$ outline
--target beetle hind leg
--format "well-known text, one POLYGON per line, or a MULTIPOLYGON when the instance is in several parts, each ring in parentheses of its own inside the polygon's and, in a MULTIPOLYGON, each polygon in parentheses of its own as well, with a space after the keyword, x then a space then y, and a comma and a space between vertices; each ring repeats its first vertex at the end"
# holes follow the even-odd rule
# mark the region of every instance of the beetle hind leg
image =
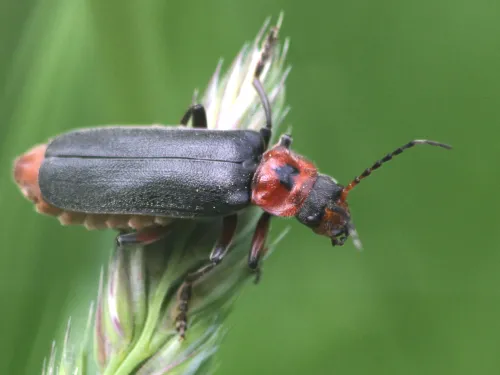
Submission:
POLYGON ((155 242, 163 238, 170 232, 170 228, 161 226, 152 226, 154 227, 149 227, 133 232, 123 232, 119 234, 116 238, 116 245, 120 247, 126 246, 143 245, 147 245, 155 242))
POLYGON ((203 276, 212 270, 216 265, 215 263, 211 262, 193 272, 188 274, 179 288, 177 294, 177 314, 175 317, 175 327, 182 341, 185 337, 185 333, 186 335, 188 321, 187 316, 189 305, 192 295, 192 290, 194 283, 200 279, 203 276))
POLYGON ((192 125, 193 128, 201 128, 205 129, 208 127, 206 113, 204 106, 200 104, 196 104, 191 106, 190 106, 180 121, 180 124, 186 126, 191 118, 193 118, 192 125))
POLYGON ((237 225, 237 214, 233 214, 223 218, 222 231, 216 244, 210 255, 210 259, 208 263, 199 268, 195 272, 188 273, 178 290, 177 297, 177 314, 175 318, 175 325, 182 341, 185 337, 188 322, 187 315, 189 307, 189 303, 191 298, 193 284, 209 272, 219 264, 227 253, 235 233, 237 225))

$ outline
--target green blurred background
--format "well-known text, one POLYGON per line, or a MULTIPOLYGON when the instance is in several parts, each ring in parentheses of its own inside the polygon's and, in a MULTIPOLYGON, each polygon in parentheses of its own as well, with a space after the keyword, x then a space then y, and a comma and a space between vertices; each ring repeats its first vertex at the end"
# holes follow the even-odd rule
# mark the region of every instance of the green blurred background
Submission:
POLYGON ((314 160, 323 171, 345 183, 386 152, 413 138, 428 138, 450 143, 456 148, 451 153, 423 146, 404 155, 363 183, 350 197, 352 213, 366 250, 358 254, 350 243, 343 248, 331 248, 328 240, 315 236, 295 221, 275 220, 272 237, 288 225, 293 228, 266 264, 260 287, 247 287, 229 321, 230 331, 218 355, 221 374, 500 374, 500 253, 497 248, 500 114, 500 3, 487 0, 361 1, 241 1, 221 0, 203 1, 1 0, 0 5, 0 172, 1 241, 0 264, 0 374, 37 374, 54 338, 60 340, 67 317, 72 316, 77 329, 84 324, 89 301, 95 297, 99 268, 107 260, 114 233, 61 227, 55 219, 39 216, 17 190, 11 178, 12 159, 32 146, 66 129, 108 123, 176 123, 189 103, 194 87, 204 88, 221 55, 228 64, 245 41, 252 39, 266 17, 286 11, 282 35, 292 37, 289 61, 293 67, 287 88, 291 111, 286 123, 293 125, 294 148, 314 160))

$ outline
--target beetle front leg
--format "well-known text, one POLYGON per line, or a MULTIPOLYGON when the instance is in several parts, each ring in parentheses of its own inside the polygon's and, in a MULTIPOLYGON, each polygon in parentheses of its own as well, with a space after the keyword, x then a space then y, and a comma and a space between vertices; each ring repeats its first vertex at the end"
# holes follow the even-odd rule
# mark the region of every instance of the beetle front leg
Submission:
POLYGON ((190 106, 180 121, 180 124, 185 126, 193 116, 193 121, 192 126, 195 128, 202 128, 206 129, 208 125, 207 124, 207 119, 205 109, 202 104, 197 104, 190 106))
POLYGON ((251 249, 249 253, 248 261, 248 265, 250 269, 256 273, 255 283, 259 282, 261 274, 259 263, 260 259, 266 253, 267 249, 265 245, 266 238, 269 230, 271 215, 265 211, 261 216, 257 224, 253 237, 251 245, 251 249))

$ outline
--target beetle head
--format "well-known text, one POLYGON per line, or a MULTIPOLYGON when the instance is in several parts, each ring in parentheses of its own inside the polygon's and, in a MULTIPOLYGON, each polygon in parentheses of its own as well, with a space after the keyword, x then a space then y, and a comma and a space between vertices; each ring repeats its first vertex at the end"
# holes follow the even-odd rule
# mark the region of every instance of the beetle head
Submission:
POLYGON ((344 187, 336 183, 331 177, 320 174, 317 179, 311 191, 296 216, 299 221, 312 229, 315 233, 326 236, 330 238, 333 246, 342 246, 350 235, 352 236, 356 247, 360 248, 361 244, 359 240, 350 216, 348 205, 346 200, 341 198, 344 187))
POLYGON ((362 247, 350 215, 347 202, 339 200, 339 196, 335 194, 329 201, 323 210, 321 219, 317 227, 313 229, 315 233, 329 237, 331 240, 332 246, 343 246, 348 237, 352 236, 355 245, 359 250, 362 247))

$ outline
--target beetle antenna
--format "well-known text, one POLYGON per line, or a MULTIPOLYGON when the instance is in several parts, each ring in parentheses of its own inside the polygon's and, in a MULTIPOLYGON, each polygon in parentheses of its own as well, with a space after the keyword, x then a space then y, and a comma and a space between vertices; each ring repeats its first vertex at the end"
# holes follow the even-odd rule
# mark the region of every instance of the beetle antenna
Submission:
POLYGON ((360 183, 360 181, 367 177, 375 170, 381 167, 385 163, 391 160, 395 156, 401 154, 405 150, 413 147, 420 144, 427 144, 433 146, 441 147, 447 149, 453 148, 449 145, 430 140, 412 140, 410 142, 388 154, 383 158, 374 163, 371 167, 366 169, 362 174, 358 176, 346 186, 343 190, 341 194, 340 200, 345 201, 349 192, 356 186, 360 183))
POLYGON ((278 35, 280 27, 280 21, 277 25, 271 28, 267 37, 262 46, 260 58, 257 64, 254 74, 255 78, 259 78, 263 71, 266 64, 270 58, 275 45, 278 39, 278 35))
POLYGON ((258 77, 256 76, 253 81, 254 88, 255 88, 258 94, 262 104, 266 119, 266 124, 265 128, 269 134, 269 138, 270 138, 270 134, 272 130, 272 115, 270 102, 268 97, 258 77))
POLYGON ((272 128, 272 118, 271 105, 269 99, 261 82, 260 77, 267 63, 271 57, 272 51, 278 39, 278 35, 281 22, 281 17, 277 25, 271 29, 261 49, 261 54, 254 73, 253 85, 258 94, 263 107, 266 119, 266 127, 260 130, 266 142, 266 148, 271 136, 272 128))

